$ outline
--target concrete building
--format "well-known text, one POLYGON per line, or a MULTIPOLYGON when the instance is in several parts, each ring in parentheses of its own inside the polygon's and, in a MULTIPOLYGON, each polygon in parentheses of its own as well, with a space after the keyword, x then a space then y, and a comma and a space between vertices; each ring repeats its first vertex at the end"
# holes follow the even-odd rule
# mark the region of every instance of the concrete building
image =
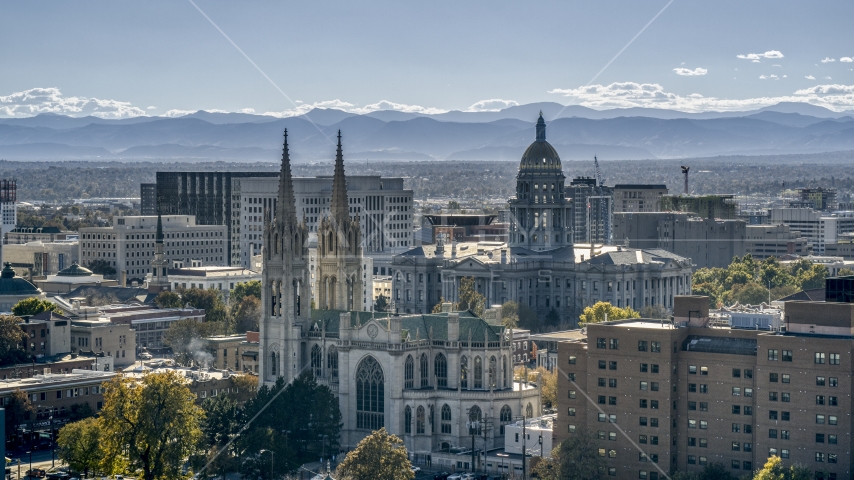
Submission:
POLYGON ((770 210, 771 224, 785 224, 790 226, 792 230, 798 231, 807 239, 815 254, 824 255, 826 244, 836 244, 842 234, 854 232, 854 211, 841 211, 829 213, 803 208, 775 208, 770 210))
POLYGON ((25 271, 35 276, 52 275, 79 261, 79 245, 77 241, 73 240, 46 242, 36 240, 22 244, 8 244, 3 246, 3 258, 8 262, 18 271, 25 271))
POLYGON ((61 242, 67 240, 77 240, 77 232, 70 232, 62 231, 57 227, 16 227, 5 234, 5 245, 16 244, 24 244, 32 242, 41 242, 46 243, 61 242))
POLYGON ((204 266, 200 267, 168 268, 168 279, 173 291, 180 289, 197 288, 206 290, 213 289, 218 290, 223 296, 224 301, 228 303, 230 292, 238 284, 261 280, 261 274, 239 266, 204 266))
POLYGON ((70 340, 70 323, 69 318, 54 312, 47 311, 25 318, 18 325, 27 336, 23 346, 28 354, 37 358, 50 357, 68 353, 72 351, 70 340))
POLYGON ((566 195, 571 203, 572 208, 568 223, 574 243, 606 243, 605 224, 613 213, 614 192, 612 187, 602 186, 600 191, 596 179, 588 177, 575 177, 566 187, 566 195))
POLYGON ((808 239, 786 224, 766 225, 746 225, 745 246, 745 251, 750 254, 756 259, 762 260, 772 256, 780 258, 785 255, 807 256, 811 253, 808 239))
POLYGON ((661 196, 668 194, 667 186, 662 184, 618 184, 614 186, 614 212, 657 212, 661 211, 661 196))
POLYGON ((113 358, 114 366, 123 368, 136 362, 136 335, 129 324, 120 324, 114 323, 104 318, 93 318, 89 319, 76 319, 70 320, 70 331, 71 353, 87 352, 102 353, 107 357, 113 358))
MULTIPOLYGON (((203 348, 211 354, 209 367, 221 370, 230 370, 239 372, 246 371, 248 366, 242 363, 243 355, 247 349, 254 350, 257 354, 257 345, 250 345, 247 341, 247 335, 222 335, 204 338, 205 344, 203 348)), ((251 368, 247 371, 252 371, 251 368)))
POLYGON ((34 280, 34 283, 46 293, 64 295, 69 293, 82 286, 115 286, 119 283, 115 280, 105 280, 102 275, 94 274, 91 270, 81 267, 74 261, 70 266, 53 275, 48 275, 44 278, 34 280))
POLYGON ((173 323, 180 320, 191 319, 200 322, 204 322, 205 310, 190 308, 173 308, 157 309, 146 306, 115 306, 111 308, 102 308, 99 312, 99 317, 114 324, 121 325, 129 325, 134 332, 137 349, 155 349, 164 347, 163 338, 165 333, 173 323))
POLYGON ((663 195, 661 198, 661 211, 665 211, 693 213, 704 218, 725 219, 733 219, 737 218, 737 205, 734 195, 663 195))
POLYGON ((140 197, 141 215, 146 216, 152 216, 157 215, 157 183, 140 183, 140 197))
POLYGON ((798 195, 801 202, 808 204, 810 208, 823 211, 832 211, 838 209, 837 192, 835 188, 825 188, 819 187, 817 188, 804 188, 798 189, 798 195))
MULTIPOLYGON (((261 252, 264 209, 275 209, 279 172, 157 172, 157 199, 164 215, 171 214, 195 215, 200 225, 224 225, 227 229, 226 249, 230 255, 229 264, 251 268, 250 257, 261 252)), ((358 217, 362 232, 361 246, 368 255, 413 245, 412 191, 404 189, 402 178, 387 178, 376 176, 348 176, 347 191, 351 202, 347 208, 358 217)), ((332 176, 320 176, 311 178, 292 178, 298 219, 305 218, 309 232, 315 232, 331 201, 332 176)), ((143 204, 144 209, 152 207, 143 204)))
POLYGON ((439 214, 437 215, 424 215, 423 218, 430 229, 430 239, 422 244, 429 244, 434 243, 441 238, 446 244, 452 241, 496 241, 507 242, 509 238, 509 223, 500 223, 496 222, 497 215, 481 214, 439 214))
MULTIPOLYGON (((80 229, 80 261, 84 267, 98 261, 107 261, 120 275, 125 271, 129 282, 136 281, 139 285, 143 284, 146 274, 151 274, 151 262, 154 257, 157 216, 119 216, 114 218, 114 225, 110 227, 89 227, 80 229)), ((226 265, 228 260, 227 247, 227 227, 219 225, 198 225, 193 215, 163 215, 162 219, 165 245, 165 255, 170 262, 178 261, 188 265, 198 264, 207 265, 226 265)))
POLYGON ((841 257, 845 260, 854 260, 854 233, 846 233, 838 235, 836 243, 829 243, 825 244, 825 254, 828 256, 841 257))
POLYGON ((815 473, 815 478, 848 478, 852 476, 851 427, 852 399, 848 394, 852 381, 852 332, 854 328, 854 304, 828 301, 818 302, 802 301, 786 302, 784 323, 777 331, 711 326, 706 296, 677 297, 673 322, 637 319, 588 325, 585 338, 559 343, 558 416, 555 441, 560 441, 583 427, 598 433, 600 453, 609 469, 619 469, 621 478, 653 479, 675 471, 699 472, 709 463, 723 463, 734 476, 751 475, 771 455, 778 455, 786 466, 800 463, 815 473))

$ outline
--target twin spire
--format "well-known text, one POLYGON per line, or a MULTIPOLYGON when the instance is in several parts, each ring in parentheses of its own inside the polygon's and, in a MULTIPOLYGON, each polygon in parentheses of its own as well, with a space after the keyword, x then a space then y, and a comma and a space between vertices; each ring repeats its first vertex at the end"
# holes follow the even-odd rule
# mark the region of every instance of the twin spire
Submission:
POLYGON ((341 133, 339 129, 336 156, 333 179, 330 213, 335 222, 340 224, 350 218, 346 182, 344 171, 342 146, 341 141, 341 133))

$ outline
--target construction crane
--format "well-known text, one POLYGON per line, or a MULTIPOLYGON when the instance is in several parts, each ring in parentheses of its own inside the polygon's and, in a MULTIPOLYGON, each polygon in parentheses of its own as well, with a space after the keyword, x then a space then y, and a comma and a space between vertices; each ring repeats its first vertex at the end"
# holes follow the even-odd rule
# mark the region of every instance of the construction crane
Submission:
POLYGON ((595 173, 598 186, 598 193, 600 204, 600 218, 604 225, 604 244, 611 244, 612 237, 611 226, 611 221, 609 213, 610 207, 610 201, 606 198, 605 198, 603 185, 604 183, 597 157, 594 154, 594 161, 595 173))

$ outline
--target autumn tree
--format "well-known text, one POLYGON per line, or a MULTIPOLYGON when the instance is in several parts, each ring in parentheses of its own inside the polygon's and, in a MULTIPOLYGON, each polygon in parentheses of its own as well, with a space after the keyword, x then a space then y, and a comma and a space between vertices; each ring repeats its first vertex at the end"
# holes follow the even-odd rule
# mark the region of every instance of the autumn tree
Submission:
POLYGON ((619 320, 633 318, 640 318, 640 314, 629 307, 622 308, 616 307, 608 302, 601 301, 591 306, 585 307, 579 318, 579 326, 583 326, 587 324, 596 323, 607 321, 619 320))
POLYGON ((11 315, 0 315, 0 363, 2 365, 21 362, 27 359, 27 353, 21 348, 27 336, 19 325, 21 319, 11 315))
MULTIPOLYGON (((195 451, 202 437, 201 424, 204 420, 204 411, 195 404, 195 396, 186 385, 183 377, 173 370, 162 373, 150 373, 140 379, 116 377, 105 386, 104 403, 100 419, 105 433, 102 442, 106 457, 118 459, 127 465, 130 470, 140 471, 144 480, 180 477, 182 467, 186 458, 195 451)), ((108 474, 118 473, 118 465, 112 464, 105 468, 108 474)))
POLYGON ((248 331, 258 331, 261 315, 261 303, 259 299, 251 295, 247 295, 242 298, 239 304, 235 305, 232 315, 231 322, 232 326, 230 330, 234 333, 242 334, 248 331))
POLYGON ((47 300, 43 300, 36 297, 32 297, 21 300, 12 307, 12 313, 17 316, 29 316, 38 314, 47 311, 59 312, 61 311, 57 305, 47 300))
POLYGON ((262 285, 260 280, 253 280, 246 282, 237 283, 234 288, 229 291, 229 305, 239 305, 245 297, 252 296, 260 300, 262 295, 261 293, 262 285))
POLYGON ((482 317, 484 312, 486 299, 483 295, 478 292, 475 287, 475 279, 472 277, 464 277, 460 279, 460 285, 458 295, 459 300, 455 305, 454 311, 464 311, 469 310, 477 316, 482 317))
POLYGON ((405 446, 400 438, 387 432, 384 427, 365 437, 345 458, 338 467, 337 471, 340 477, 350 480, 373 480, 377 479, 390 480, 412 480, 414 476, 405 446))
POLYGON ((75 471, 82 472, 88 477, 90 471, 95 471, 101 465, 104 454, 102 447, 102 434, 100 421, 93 417, 64 425, 58 432, 57 444, 58 448, 57 453, 59 458, 75 471))

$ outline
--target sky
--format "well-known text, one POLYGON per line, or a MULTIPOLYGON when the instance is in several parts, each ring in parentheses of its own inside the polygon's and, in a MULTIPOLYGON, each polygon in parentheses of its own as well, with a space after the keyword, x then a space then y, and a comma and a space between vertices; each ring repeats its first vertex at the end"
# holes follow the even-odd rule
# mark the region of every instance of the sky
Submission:
POLYGON ((0 117, 23 117, 45 112, 118 118, 146 115, 176 116, 198 110, 257 113, 284 117, 303 113, 314 107, 332 107, 363 114, 380 108, 433 114, 451 110, 494 110, 513 105, 548 101, 601 109, 639 106, 692 111, 750 110, 782 101, 804 101, 839 111, 854 110, 854 39, 850 24, 854 2, 729 1, 666 0, 589 2, 569 1, 504 2, 500 1, 245 2, 194 0, 127 2, 85 0, 57 2, 9 0, 3 3, 0 30, 0 117))

